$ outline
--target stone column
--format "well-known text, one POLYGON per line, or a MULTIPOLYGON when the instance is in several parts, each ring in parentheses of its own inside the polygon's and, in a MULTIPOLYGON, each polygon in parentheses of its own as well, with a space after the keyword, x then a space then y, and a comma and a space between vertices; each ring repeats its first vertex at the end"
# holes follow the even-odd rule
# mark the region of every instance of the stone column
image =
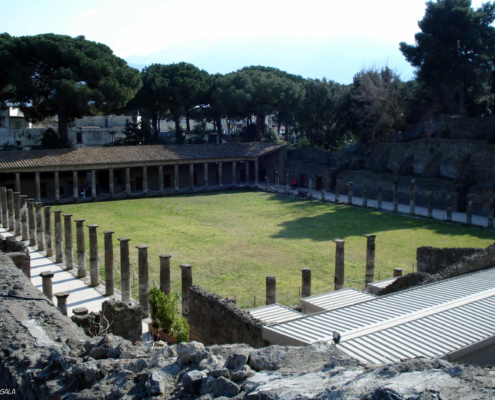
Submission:
POLYGON ((335 192, 335 203, 339 203, 339 190, 337 182, 336 181, 335 192))
POLYGON ((51 206, 44 206, 44 224, 45 222, 44 231, 44 238, 45 242, 46 254, 47 257, 51 257, 54 255, 53 248, 52 224, 51 221, 51 206))
POLYGON ((63 315, 67 316, 68 315, 67 304, 67 298, 69 297, 69 293, 65 292, 57 292, 59 293, 55 293, 55 295, 57 299, 57 306, 63 315))
POLYGON ((164 193, 164 179, 163 170, 163 166, 159 166, 158 169, 159 187, 159 193, 162 194, 164 193))
POLYGON ((325 179, 322 179, 321 186, 321 200, 324 201, 326 200, 325 182, 325 179))
POLYGON ((265 182, 266 190, 269 190, 269 177, 267 176, 265 176, 265 182))
POLYGON ((139 303, 142 308, 142 314, 143 318, 147 318, 149 315, 149 311, 148 294, 149 286, 148 263, 148 254, 147 252, 148 246, 144 245, 135 246, 138 250, 138 261, 139 283, 139 303))
POLYGON ((235 189, 236 186, 236 163, 234 160, 232 163, 232 184, 235 189))
POLYGON ((362 197, 362 206, 365 208, 367 208, 368 204, 367 184, 363 184, 362 197))
POLYGON ((204 189, 207 190, 208 188, 209 179, 208 163, 204 163, 204 189))
POLYGON ((353 182, 349 182, 348 185, 348 204, 353 204, 353 182))
POLYGON ((380 185, 377 189, 377 209, 380 210, 382 209, 383 194, 383 190, 381 186, 380 185))
POLYGON ((288 172, 286 174, 286 187, 285 192, 288 193, 290 192, 290 178, 289 178, 290 176, 288 172))
POLYGON ((415 200, 415 184, 416 180, 414 178, 412 181, 411 179, 410 192, 410 214, 415 215, 415 205, 416 207, 415 200))
POLYGON ((179 167, 176 163, 176 165, 174 165, 174 178, 175 192, 178 193, 179 191, 179 167))
POLYGON ((97 233, 97 229, 98 225, 93 224, 87 226, 89 229, 89 239, 90 261, 90 285, 95 287, 99 285, 99 273, 98 252, 97 233))
POLYGON ((29 236, 29 245, 31 246, 35 246, 37 245, 36 236, 36 226, 34 199, 31 198, 27 200, 28 202, 28 214, 29 236))
POLYGON ((189 166, 190 180, 190 185, 192 190, 194 190, 194 164, 190 164, 189 166))
POLYGON ((494 215, 495 205, 494 198, 490 198, 488 208, 489 206, 488 215, 488 219, 487 228, 492 229, 494 228, 494 215))
POLYGON ((255 181, 255 185, 257 188, 258 184, 259 168, 259 163, 257 159, 254 164, 255 181))
POLYGON ((394 176, 393 185, 393 213, 397 213, 398 211, 398 184, 397 177, 394 176))
POLYGON ((61 217, 61 210, 54 210, 53 212, 55 215, 55 258, 56 258, 55 262, 58 263, 62 263, 63 261, 63 233, 61 217))
POLYGON ((246 174, 246 186, 250 185, 249 184, 249 161, 247 161, 245 162, 246 174))
POLYGON ((42 208, 42 204, 41 202, 37 202, 35 203, 36 211, 36 225, 37 245, 38 251, 43 251, 45 250, 43 238, 44 231, 43 230, 43 221, 42 208))
POLYGON ((92 188, 91 186, 92 196, 92 200, 95 201, 97 200, 97 193, 96 188, 97 190, 96 175, 96 170, 92 170, 91 172, 92 188))
MULTIPOLYGON (((467 200, 466 215, 466 221, 467 225, 472 225, 473 206, 473 202, 474 201, 470 200, 468 202, 467 200)), ((17 229, 17 224, 16 227, 17 229)))
POLYGON ((333 240, 336 244, 335 268, 335 276, 334 278, 335 290, 339 290, 344 288, 344 247, 345 241, 340 239, 333 240))
POLYGON ((122 301, 125 303, 129 303, 131 299, 131 275, 129 259, 129 244, 128 242, 132 239, 126 238, 117 238, 120 243, 120 249, 121 271, 121 285, 122 301))
POLYGON ((66 266, 66 270, 72 270, 74 267, 73 251, 72 228, 72 222, 71 220, 72 214, 63 214, 64 220, 65 242, 66 266))
POLYGON ((428 192, 428 218, 433 218, 433 193, 430 189, 428 192))
POLYGON ((59 176, 59 172, 57 171, 58 172, 54 172, 54 184, 55 188, 54 191, 55 199, 55 203, 58 204, 60 200, 60 189, 59 176))
POLYGON ((12 232, 15 232, 15 223, 14 202, 14 193, 12 189, 8 189, 7 191, 8 197, 7 199, 8 201, 9 224, 9 228, 8 230, 12 232))
POLYGON ((312 177, 308 177, 308 193, 309 197, 312 197, 312 193, 311 191, 313 186, 313 182, 312 177))
POLYGON ((275 304, 276 302, 276 277, 272 275, 268 275, 267 277, 266 275, 266 305, 275 304))
POLYGON ((22 240, 25 241, 29 240, 28 222, 27 215, 27 195, 22 195, 20 196, 21 216, 21 228, 22 240))
POLYGON ((368 284, 374 282, 375 257, 375 241, 376 235, 367 234, 369 235, 364 235, 367 239, 366 265, 365 284, 365 289, 368 284))
POLYGON ((106 295, 110 296, 114 294, 114 261, 113 242, 112 235, 114 231, 108 230, 104 232, 105 259, 105 281, 106 295))
POLYGON ((148 180, 147 167, 142 167, 143 177, 143 191, 145 196, 149 195, 148 194, 148 180))
POLYGON ((446 209, 447 221, 452 221, 452 200, 453 198, 451 193, 450 192, 447 196, 446 201, 447 202, 446 209))
POLYGON ((280 187, 279 180, 279 175, 277 171, 275 174, 275 186, 277 191, 279 191, 280 187))
POLYGON ((127 197, 130 197, 131 193, 131 185, 130 172, 130 168, 126 168, 125 170, 126 174, 126 193, 127 197))
POLYGON ((36 202, 40 202, 41 201, 41 197, 40 180, 40 174, 39 172, 35 172, 35 179, 36 197, 36 202))
POLYGON ((15 173, 15 192, 21 192, 21 188, 20 173, 15 173))
POLYGON ((219 183, 219 187, 222 188, 223 188, 223 173, 222 168, 223 164, 224 163, 220 162, 218 164, 219 183))
POLYGON ((182 313, 185 317, 189 315, 189 288, 193 285, 192 278, 192 264, 181 264, 182 276, 182 313))
POLYGON ((85 239, 84 241, 84 224, 83 224, 86 220, 82 219, 75 220, 76 224, 76 230, 77 252, 77 277, 80 278, 86 277, 87 273, 86 266, 85 239))
POLYGON ((169 254, 162 254, 159 256, 160 260, 160 288, 166 295, 170 294, 170 288, 171 284, 170 279, 170 261, 171 255, 169 254))
POLYGON ((45 271, 38 274, 41 276, 42 280, 42 290, 46 297, 47 296, 50 302, 53 302, 52 278, 54 277, 54 273, 51 271, 45 271))
POLYGON ((403 273, 403 272, 402 268, 394 268, 393 277, 401 277, 403 273))
POLYGON ((78 171, 73 171, 73 193, 74 201, 78 202, 79 195, 78 176, 78 171))
POLYGON ((15 219, 14 223, 15 231, 14 236, 21 236, 21 225, 20 204, 20 194, 19 192, 15 192, 13 193, 14 199, 14 219, 15 219))
POLYGON ((7 188, 3 186, 0 190, 1 194, 1 198, 2 216, 2 224, 4 228, 8 230, 9 225, 8 218, 8 203, 7 188))
POLYGON ((114 182, 114 170, 115 169, 111 168, 109 170, 109 191, 110 199, 113 199, 114 195, 114 191, 115 187, 114 182))
POLYGON ((311 296, 311 269, 305 268, 303 269, 302 270, 302 287, 301 294, 302 298, 308 297, 311 296))

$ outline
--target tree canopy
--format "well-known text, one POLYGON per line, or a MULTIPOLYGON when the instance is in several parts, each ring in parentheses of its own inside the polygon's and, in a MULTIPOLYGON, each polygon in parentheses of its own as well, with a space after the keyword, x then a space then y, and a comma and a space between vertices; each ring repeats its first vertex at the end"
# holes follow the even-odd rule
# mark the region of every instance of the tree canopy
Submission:
POLYGON ((134 96, 142 84, 139 72, 129 67, 125 61, 115 56, 110 48, 103 44, 86 40, 84 36, 72 37, 63 35, 45 34, 30 36, 13 37, 5 33, 0 36, 0 103, 8 103, 19 107, 30 120, 38 121, 50 116, 58 115, 59 134, 61 141, 68 143, 67 124, 75 119, 100 112, 109 113, 126 105, 134 96))

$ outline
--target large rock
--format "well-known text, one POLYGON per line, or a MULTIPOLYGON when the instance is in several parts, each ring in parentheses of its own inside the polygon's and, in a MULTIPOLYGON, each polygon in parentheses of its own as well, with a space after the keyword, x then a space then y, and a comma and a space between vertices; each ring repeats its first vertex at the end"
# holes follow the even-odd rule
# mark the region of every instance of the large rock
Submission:
POLYGON ((207 376, 205 372, 196 370, 194 370, 185 373, 182 378, 182 385, 185 391, 192 394, 199 394, 203 381, 207 376))
POLYGON ((267 370, 269 371, 278 369, 285 358, 286 353, 288 348, 283 346, 274 345, 268 347, 255 350, 251 353, 249 360, 249 364, 254 370, 259 371, 267 370))
POLYGON ((233 382, 223 377, 219 377, 214 384, 213 394, 215 398, 223 396, 228 397, 232 397, 237 395, 240 391, 240 387, 233 382))
POLYGON ((204 379, 203 379, 201 387, 200 392, 202 395, 210 393, 212 393, 214 389, 214 385, 216 380, 217 379, 212 376, 208 376, 204 379))
POLYGON ((248 378, 249 378, 255 375, 255 371, 252 370, 249 366, 250 365, 245 365, 241 367, 240 368, 230 372, 230 379, 235 382, 248 378))
POLYGON ((198 342, 192 341, 194 342, 185 343, 183 342, 178 345, 176 350, 177 352, 177 362, 179 365, 188 364, 194 362, 201 362, 196 359, 199 354, 205 354, 204 351, 205 349, 203 344, 198 342))
POLYGON ((152 396, 155 395, 159 395, 165 392, 165 390, 166 386, 164 377, 160 370, 156 371, 153 371, 149 376, 147 380, 145 385, 148 395, 152 396))

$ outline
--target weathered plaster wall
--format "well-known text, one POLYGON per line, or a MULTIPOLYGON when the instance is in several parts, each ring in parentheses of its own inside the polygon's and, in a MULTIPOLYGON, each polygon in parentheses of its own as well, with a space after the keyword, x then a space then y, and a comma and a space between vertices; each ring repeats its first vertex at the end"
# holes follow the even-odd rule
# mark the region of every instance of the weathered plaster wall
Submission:
POLYGON ((454 264, 462 258, 466 256, 470 256, 484 249, 480 248, 437 248, 424 246, 417 248, 417 252, 416 259, 418 272, 425 272, 431 274, 437 273, 454 264))

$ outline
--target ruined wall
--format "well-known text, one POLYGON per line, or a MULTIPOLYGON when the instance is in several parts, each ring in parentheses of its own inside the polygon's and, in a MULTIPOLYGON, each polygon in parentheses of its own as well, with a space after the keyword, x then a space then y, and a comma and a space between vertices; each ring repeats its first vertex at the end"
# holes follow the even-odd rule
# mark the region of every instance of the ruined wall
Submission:
MULTIPOLYGON (((304 162, 298 161, 287 161, 285 164, 285 171, 289 173, 289 180, 292 181, 292 179, 297 178, 299 179, 301 174, 306 176, 307 178, 311 177, 313 180, 311 189, 315 189, 315 177, 321 177, 322 181, 325 186, 325 190, 331 190, 331 188, 335 186, 335 182, 336 170, 328 166, 313 164, 309 164, 304 162)), ((303 185, 300 184, 301 187, 307 187, 308 183, 306 179, 303 185)))
POLYGON ((190 334, 191 340, 198 340, 206 345, 217 344, 245 343, 257 348, 266 346, 268 344, 262 338, 262 322, 254 318, 247 312, 237 307, 233 302, 222 298, 198 286, 194 286, 190 288, 190 310, 188 318, 190 326, 190 334))
POLYGON ((30 277, 31 270, 30 267, 30 255, 27 246, 22 242, 16 241, 14 237, 10 237, 4 238, 0 235, 0 251, 6 253, 5 255, 11 259, 15 263, 16 267, 23 271, 26 276, 30 277))
POLYGON ((418 272, 425 272, 431 274, 435 274, 454 264, 462 258, 483 250, 482 248, 437 248, 424 246, 417 248, 417 252, 416 259, 418 272))

